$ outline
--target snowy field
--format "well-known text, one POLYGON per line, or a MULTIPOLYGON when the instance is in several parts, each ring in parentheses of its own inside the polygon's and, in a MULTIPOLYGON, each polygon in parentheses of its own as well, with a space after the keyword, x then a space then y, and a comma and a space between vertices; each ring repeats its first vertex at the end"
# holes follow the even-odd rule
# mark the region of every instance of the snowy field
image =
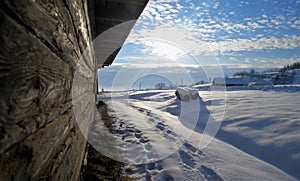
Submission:
MULTIPOLYGON (((182 102, 175 98, 175 90, 123 92, 105 93, 98 97, 107 104, 109 115, 114 118, 114 134, 106 135, 112 137, 103 147, 114 145, 114 152, 118 152, 118 158, 109 151, 104 153, 126 163, 125 174, 136 180, 300 180, 300 113, 299 108, 300 92, 298 86, 290 87, 284 87, 260 88, 255 89, 243 88, 232 88, 228 91, 210 91, 206 88, 199 87, 200 99, 196 101, 182 102), (206 129, 209 124, 214 129, 206 129), (222 94, 226 100, 221 98, 218 94, 222 94), (213 130, 219 127, 215 135, 213 130)), ((103 132, 103 127, 99 121, 95 132, 103 132)), ((91 133, 98 136, 100 133, 91 133)))

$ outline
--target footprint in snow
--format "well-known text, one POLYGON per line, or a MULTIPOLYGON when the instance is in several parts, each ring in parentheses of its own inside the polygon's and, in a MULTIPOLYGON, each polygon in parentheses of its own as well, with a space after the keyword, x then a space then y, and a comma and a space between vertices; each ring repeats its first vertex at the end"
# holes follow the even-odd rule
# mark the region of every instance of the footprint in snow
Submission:
POLYGON ((152 146, 148 143, 144 145, 145 149, 148 151, 150 151, 152 147, 152 146))
POLYGON ((199 170, 204 176, 208 181, 223 181, 223 179, 212 169, 208 167, 202 165, 199 169, 199 170))
POLYGON ((140 139, 142 136, 142 134, 140 133, 135 133, 135 137, 138 139, 140 139))
POLYGON ((183 144, 184 147, 194 153, 197 152, 198 149, 196 148, 192 145, 186 142, 183 144))
POLYGON ((189 166, 190 167, 194 168, 194 167, 196 164, 194 160, 191 155, 180 149, 178 152, 179 157, 183 163, 189 166))
POLYGON ((162 131, 165 129, 165 125, 161 123, 159 123, 156 125, 156 129, 157 128, 162 131))

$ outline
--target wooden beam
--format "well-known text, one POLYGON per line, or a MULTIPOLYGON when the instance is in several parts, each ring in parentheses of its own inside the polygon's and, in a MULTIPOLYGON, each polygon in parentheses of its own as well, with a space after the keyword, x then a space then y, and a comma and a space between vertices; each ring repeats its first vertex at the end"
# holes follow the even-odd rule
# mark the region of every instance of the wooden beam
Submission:
POLYGON ((123 8, 119 7, 117 8, 99 8, 95 10, 95 16, 96 20, 103 20, 118 21, 123 22, 135 19, 137 18, 132 14, 123 8))
POLYGON ((137 0, 109 0, 112 1, 123 3, 129 3, 127 4, 131 3, 130 4, 145 5, 146 1, 144 0, 145 1, 137 0))

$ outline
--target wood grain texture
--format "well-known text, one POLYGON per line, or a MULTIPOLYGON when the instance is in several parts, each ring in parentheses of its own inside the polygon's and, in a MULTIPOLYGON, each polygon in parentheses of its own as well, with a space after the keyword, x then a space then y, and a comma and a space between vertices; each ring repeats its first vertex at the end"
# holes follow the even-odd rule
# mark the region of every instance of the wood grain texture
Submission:
MULTIPOLYGON (((83 62, 80 60, 81 56, 88 46, 90 46, 91 40, 88 23, 84 9, 84 3, 80 0, 56 0, 44 2, 43 1, 19 0, 6 0, 5 4, 16 17, 36 36, 58 56, 64 61, 71 66, 72 70, 82 66, 83 62)), ((90 62, 85 62, 88 67, 93 68, 93 58, 92 54, 89 54, 87 59, 83 61, 89 61, 90 62)))
POLYGON ((5 3, 6 6, 12 16, 29 31, 43 42, 49 48, 58 56, 68 64, 74 67, 80 56, 80 52, 78 44, 71 17, 69 13, 62 0, 44 2, 44 1, 17 0, 16 0, 6 0, 5 3))
POLYGON ((17 143, 23 140, 23 139, 36 132, 41 128, 52 121, 56 118, 65 113, 67 110, 72 109, 72 102, 68 102, 64 104, 61 104, 58 108, 51 110, 52 111, 45 114, 43 113, 36 115, 32 118, 25 119, 17 124, 16 124, 2 128, 3 132, 2 131, 3 135, 0 141, 0 153, 2 153, 10 147, 16 143, 17 143))
POLYGON ((90 49, 91 44, 88 17, 84 0, 69 1, 65 0, 42 1, 22 0, 2 0, 0 6, 0 113, 0 180, 20 180, 24 179, 33 180, 44 178, 59 180, 75 180, 79 179, 79 173, 85 149, 86 141, 79 128, 73 111, 73 102, 84 102, 81 115, 87 115, 80 121, 85 124, 85 119, 91 119, 92 111, 84 107, 93 103, 92 99, 87 100, 84 96, 86 92, 90 95, 95 93, 95 65, 92 51, 90 49), (83 85, 73 86, 74 76, 79 78, 83 85), (72 88, 75 88, 76 96, 72 96, 72 88))
POLYGON ((1 58, 0 61, 0 75, 1 79, 0 86, 1 92, 0 99, 1 103, 0 116, 1 124, 10 125, 15 124, 25 119, 33 116, 41 112, 45 112, 53 108, 66 101, 70 96, 70 91, 72 80, 72 72, 68 64, 67 64, 54 54, 47 47, 31 34, 23 27, 19 25, 2 11, 0 9, 0 15, 3 22, 0 26, 0 34, 5 36, 0 37, 1 44, 0 51, 1 58))
POLYGON ((85 151, 86 140, 74 119, 72 109, 71 109, 53 120, 53 121, 37 131, 36 133, 32 134, 24 140, 15 144, 0 155, 0 180, 8 180, 8 178, 15 180, 36 180, 40 179, 55 180, 78 180, 81 166, 85 151))

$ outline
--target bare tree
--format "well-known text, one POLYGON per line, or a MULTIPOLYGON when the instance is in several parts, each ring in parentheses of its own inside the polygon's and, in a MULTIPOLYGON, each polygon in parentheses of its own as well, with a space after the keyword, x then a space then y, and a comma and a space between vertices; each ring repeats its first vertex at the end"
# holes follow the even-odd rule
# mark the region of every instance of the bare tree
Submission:
POLYGON ((166 84, 164 83, 158 83, 155 85, 155 89, 160 89, 158 90, 165 89, 166 88, 166 84))

